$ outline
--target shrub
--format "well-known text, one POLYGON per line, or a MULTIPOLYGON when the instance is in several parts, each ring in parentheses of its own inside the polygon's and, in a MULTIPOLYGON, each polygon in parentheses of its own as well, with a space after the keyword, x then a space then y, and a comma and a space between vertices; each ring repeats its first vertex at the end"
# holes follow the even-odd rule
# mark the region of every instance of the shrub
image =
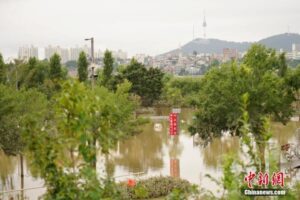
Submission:
POLYGON ((174 189, 179 190, 184 192, 188 192, 192 186, 192 184, 185 180, 179 179, 180 178, 166 177, 161 176, 157 177, 153 177, 148 179, 138 181, 135 187, 128 187, 126 183, 127 182, 120 183, 120 189, 123 199, 139 199, 156 198, 166 196, 171 193, 174 189))

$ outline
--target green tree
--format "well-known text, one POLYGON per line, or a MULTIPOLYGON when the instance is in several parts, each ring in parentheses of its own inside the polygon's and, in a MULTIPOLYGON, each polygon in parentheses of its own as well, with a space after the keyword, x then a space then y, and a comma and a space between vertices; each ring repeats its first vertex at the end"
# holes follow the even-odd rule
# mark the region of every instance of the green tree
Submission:
POLYGON ((167 78, 164 78, 163 99, 169 104, 176 106, 194 106, 195 103, 194 103, 197 98, 197 94, 201 88, 201 79, 203 78, 193 77, 172 77, 168 79, 170 80, 164 80, 167 78))
POLYGON ((7 75, 7 71, 5 63, 4 63, 2 54, 0 52, 0 85, 1 83, 5 84, 6 83, 7 75))
POLYGON ((122 71, 122 77, 125 79, 129 80, 132 84, 131 92, 140 96, 142 101, 142 105, 147 106, 152 106, 155 101, 159 99, 162 92, 163 86, 163 78, 164 74, 163 73, 160 69, 154 68, 146 69, 146 67, 142 64, 138 62, 134 59, 132 59, 130 64, 122 71))
POLYGON ((88 63, 86 55, 84 52, 81 52, 78 59, 77 64, 78 62, 77 66, 79 81, 82 82, 86 81, 88 77, 88 63))
POLYGON ((78 199, 95 200, 108 198, 115 199, 120 199, 115 190, 108 191, 99 178, 94 167, 96 160, 96 155, 98 151, 106 152, 119 140, 127 137, 132 134, 132 128, 136 125, 133 113, 136 104, 130 100, 128 92, 130 88, 130 82, 119 85, 116 92, 110 92, 107 88, 101 87, 96 87, 92 90, 82 83, 72 80, 63 83, 60 93, 55 97, 54 114, 53 120, 49 121, 45 121, 44 129, 37 128, 34 124, 28 124, 28 128, 25 135, 28 149, 31 154, 34 165, 41 170, 41 175, 44 179, 47 187, 47 193, 44 199, 62 199, 69 200, 78 199), (96 138, 97 144, 95 143, 96 138))
POLYGON ((110 82, 112 78, 113 67, 114 63, 114 59, 111 51, 106 50, 104 56, 103 63, 104 61, 104 66, 102 74, 102 85, 106 87, 111 89, 111 85, 110 82))
POLYGON ((300 64, 297 68, 293 69, 288 69, 286 73, 285 80, 286 84, 289 86, 290 91, 289 91, 290 93, 295 95, 295 102, 296 102, 294 106, 295 106, 296 113, 300 116, 300 90, 299 92, 300 86, 300 64))
POLYGON ((32 88, 36 88, 41 89, 43 86, 45 80, 49 78, 49 63, 46 61, 39 61, 34 58, 31 58, 28 63, 25 67, 24 73, 21 75, 24 77, 23 80, 25 87, 32 88))
MULTIPOLYGON (((249 115, 250 130, 253 134, 256 141, 263 141, 261 133, 264 131, 264 118, 270 116, 275 120, 285 124, 290 118, 293 112, 292 103, 294 100, 294 94, 291 93, 288 86, 282 77, 278 75, 278 71, 284 64, 279 62, 280 60, 273 50, 268 49, 260 45, 253 45, 249 50, 245 57, 243 64, 239 67, 234 63, 229 64, 220 68, 213 69, 208 72, 201 82, 201 89, 198 95, 196 117, 193 125, 189 130, 194 134, 198 134, 204 140, 209 141, 214 137, 219 137, 226 131, 233 135, 240 135, 239 131, 241 126, 240 120, 242 113, 240 108, 241 102, 241 96, 247 92, 249 95, 249 104, 247 108, 249 115)), ((264 144, 258 142, 261 154, 262 167, 264 167, 264 144)))
POLYGON ((285 53, 281 53, 278 58, 279 60, 279 64, 278 75, 281 77, 285 77, 288 69, 288 64, 287 66, 286 60, 285 53))
POLYGON ((0 85, 0 146, 6 154, 10 154, 15 155, 22 151, 24 147, 24 142, 22 139, 22 132, 25 127, 27 123, 31 123, 40 124, 42 123, 45 115, 47 106, 47 102, 44 95, 35 90, 27 90, 29 91, 23 89, 19 91, 4 85, 0 85))
POLYGON ((63 75, 61 63, 61 59, 59 55, 55 53, 50 59, 50 73, 49 75, 51 80, 57 80, 61 79, 63 75))

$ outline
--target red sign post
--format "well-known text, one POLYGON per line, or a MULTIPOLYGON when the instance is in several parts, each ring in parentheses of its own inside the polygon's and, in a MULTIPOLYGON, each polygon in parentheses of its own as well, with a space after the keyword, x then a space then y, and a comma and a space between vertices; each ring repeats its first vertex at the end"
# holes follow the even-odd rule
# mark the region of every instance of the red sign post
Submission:
POLYGON ((178 113, 170 113, 169 116, 169 135, 173 136, 177 135, 178 131, 178 113))

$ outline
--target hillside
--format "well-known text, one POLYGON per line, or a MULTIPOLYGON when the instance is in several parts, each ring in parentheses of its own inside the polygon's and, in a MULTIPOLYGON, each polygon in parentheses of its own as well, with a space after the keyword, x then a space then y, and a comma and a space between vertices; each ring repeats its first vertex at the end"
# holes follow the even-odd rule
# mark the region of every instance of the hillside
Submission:
POLYGON ((292 49, 292 45, 293 43, 298 44, 300 44, 300 36, 299 34, 291 33, 284 33, 286 34, 282 34, 273 36, 260 40, 259 43, 266 45, 267 47, 274 48, 278 50, 282 48, 285 51, 291 51, 292 49))
MULTIPOLYGON (((253 43, 249 42, 238 42, 228 41, 217 39, 204 39, 198 38, 196 39, 191 41, 182 46, 181 49, 176 49, 166 53, 171 53, 171 54, 180 52, 180 51, 184 54, 191 54, 195 51, 198 53, 222 53, 224 48, 229 48, 236 49, 240 52, 243 52, 247 50, 253 43)), ((257 41, 260 43, 266 45, 267 47, 274 48, 278 50, 282 49, 286 51, 291 51, 293 42, 294 43, 296 43, 300 44, 300 35, 295 33, 286 33, 282 34, 276 35, 257 41)))

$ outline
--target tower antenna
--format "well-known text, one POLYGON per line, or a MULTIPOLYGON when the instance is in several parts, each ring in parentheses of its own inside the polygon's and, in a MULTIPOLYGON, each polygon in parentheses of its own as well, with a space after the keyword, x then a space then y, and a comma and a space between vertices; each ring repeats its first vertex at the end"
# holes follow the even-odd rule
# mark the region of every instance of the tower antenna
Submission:
POLYGON ((206 38, 206 29, 207 25, 206 21, 205 12, 204 10, 204 15, 202 27, 203 27, 203 36, 205 40, 206 38))

